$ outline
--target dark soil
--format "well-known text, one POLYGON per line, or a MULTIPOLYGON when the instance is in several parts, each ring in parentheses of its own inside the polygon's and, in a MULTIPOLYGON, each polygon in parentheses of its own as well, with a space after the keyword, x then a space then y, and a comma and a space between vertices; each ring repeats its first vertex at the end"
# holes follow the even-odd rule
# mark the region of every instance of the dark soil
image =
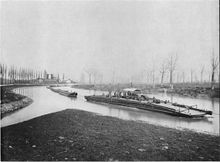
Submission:
POLYGON ((96 115, 96 114, 83 111, 67 109, 63 111, 46 115, 21 123, 3 128, 1 128, 1 160, 37 160, 39 161, 44 160, 51 161, 49 160, 85 161, 100 160, 98 161, 115 160, 125 161, 132 160, 177 160, 220 160, 220 137, 197 133, 189 131, 184 131, 132 121, 123 120, 116 118, 96 115))

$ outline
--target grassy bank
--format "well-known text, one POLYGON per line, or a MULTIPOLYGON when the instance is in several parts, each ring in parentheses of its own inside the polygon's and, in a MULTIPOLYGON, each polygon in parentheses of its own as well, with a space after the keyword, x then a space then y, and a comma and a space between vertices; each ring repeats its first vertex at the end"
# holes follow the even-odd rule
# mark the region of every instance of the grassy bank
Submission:
POLYGON ((1 118, 2 118, 8 114, 25 107, 29 105, 33 102, 33 100, 27 97, 13 92, 12 90, 15 88, 21 87, 22 86, 14 85, 9 85, 11 86, 1 87, 1 118))
POLYGON ((45 86, 41 84, 10 84, 12 85, 2 86, 0 87, 1 93, 1 101, 0 103, 3 104, 12 102, 17 101, 19 101, 27 97, 13 92, 13 89, 22 87, 26 87, 41 86, 45 86))
POLYGON ((2 136, 1 144, 2 154, 2 160, 66 160, 70 161, 75 160, 79 161, 82 160, 157 160, 220 160, 220 139, 219 137, 187 131, 184 131, 131 121, 127 121, 111 117, 101 116, 91 113, 83 111, 67 109, 63 111, 46 115, 21 123, 3 128, 1 128, 2 136))
POLYGON ((18 94, 17 94, 12 91, 14 89, 11 87, 1 87, 1 104, 9 103, 12 102, 21 100, 25 98, 25 96, 18 94))

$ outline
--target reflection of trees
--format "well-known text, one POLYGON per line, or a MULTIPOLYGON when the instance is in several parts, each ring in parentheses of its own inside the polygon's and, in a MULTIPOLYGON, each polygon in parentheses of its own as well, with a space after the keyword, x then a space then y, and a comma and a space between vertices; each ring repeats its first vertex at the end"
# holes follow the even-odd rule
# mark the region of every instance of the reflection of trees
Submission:
POLYGON ((22 88, 18 88, 14 89, 14 92, 21 95, 31 97, 32 99, 33 95, 33 87, 27 87, 29 88, 24 87, 22 88))

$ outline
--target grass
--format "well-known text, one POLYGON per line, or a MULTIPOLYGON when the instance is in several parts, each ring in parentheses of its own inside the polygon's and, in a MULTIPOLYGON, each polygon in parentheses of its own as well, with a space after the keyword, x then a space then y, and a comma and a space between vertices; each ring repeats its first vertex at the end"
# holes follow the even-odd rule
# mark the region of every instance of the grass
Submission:
POLYGON ((40 161, 44 160, 51 161, 60 160, 65 161, 91 161, 96 160, 100 161, 117 160, 123 161, 134 160, 177 160, 220 160, 220 137, 188 131, 184 131, 132 121, 127 121, 116 118, 96 115, 96 114, 78 110, 72 110, 68 109, 66 110, 46 115, 21 123, 7 127, 1 128, 1 138, 2 160, 29 160, 33 161, 36 160, 40 161))

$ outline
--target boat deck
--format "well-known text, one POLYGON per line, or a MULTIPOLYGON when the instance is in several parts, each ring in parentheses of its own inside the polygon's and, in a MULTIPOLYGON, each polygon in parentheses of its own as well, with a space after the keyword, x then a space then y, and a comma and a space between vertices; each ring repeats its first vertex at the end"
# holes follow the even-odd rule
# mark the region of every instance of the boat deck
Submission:
POLYGON ((165 107, 172 109, 173 109, 178 112, 181 112, 183 114, 195 116, 203 116, 206 114, 203 112, 201 112, 197 110, 188 109, 183 107, 175 106, 171 104, 167 103, 168 104, 162 103, 154 103, 154 105, 157 105, 165 107))
POLYGON ((104 96, 87 96, 86 99, 91 101, 104 102, 112 104, 122 105, 126 106, 135 107, 142 109, 153 111, 164 112, 162 113, 167 113, 179 116, 192 117, 202 117, 206 115, 208 113, 204 111, 199 109, 193 109, 189 107, 183 107, 174 105, 171 103, 166 103, 162 102, 158 103, 153 102, 153 100, 143 101, 136 100, 132 99, 128 99, 115 97, 107 98, 104 96))

